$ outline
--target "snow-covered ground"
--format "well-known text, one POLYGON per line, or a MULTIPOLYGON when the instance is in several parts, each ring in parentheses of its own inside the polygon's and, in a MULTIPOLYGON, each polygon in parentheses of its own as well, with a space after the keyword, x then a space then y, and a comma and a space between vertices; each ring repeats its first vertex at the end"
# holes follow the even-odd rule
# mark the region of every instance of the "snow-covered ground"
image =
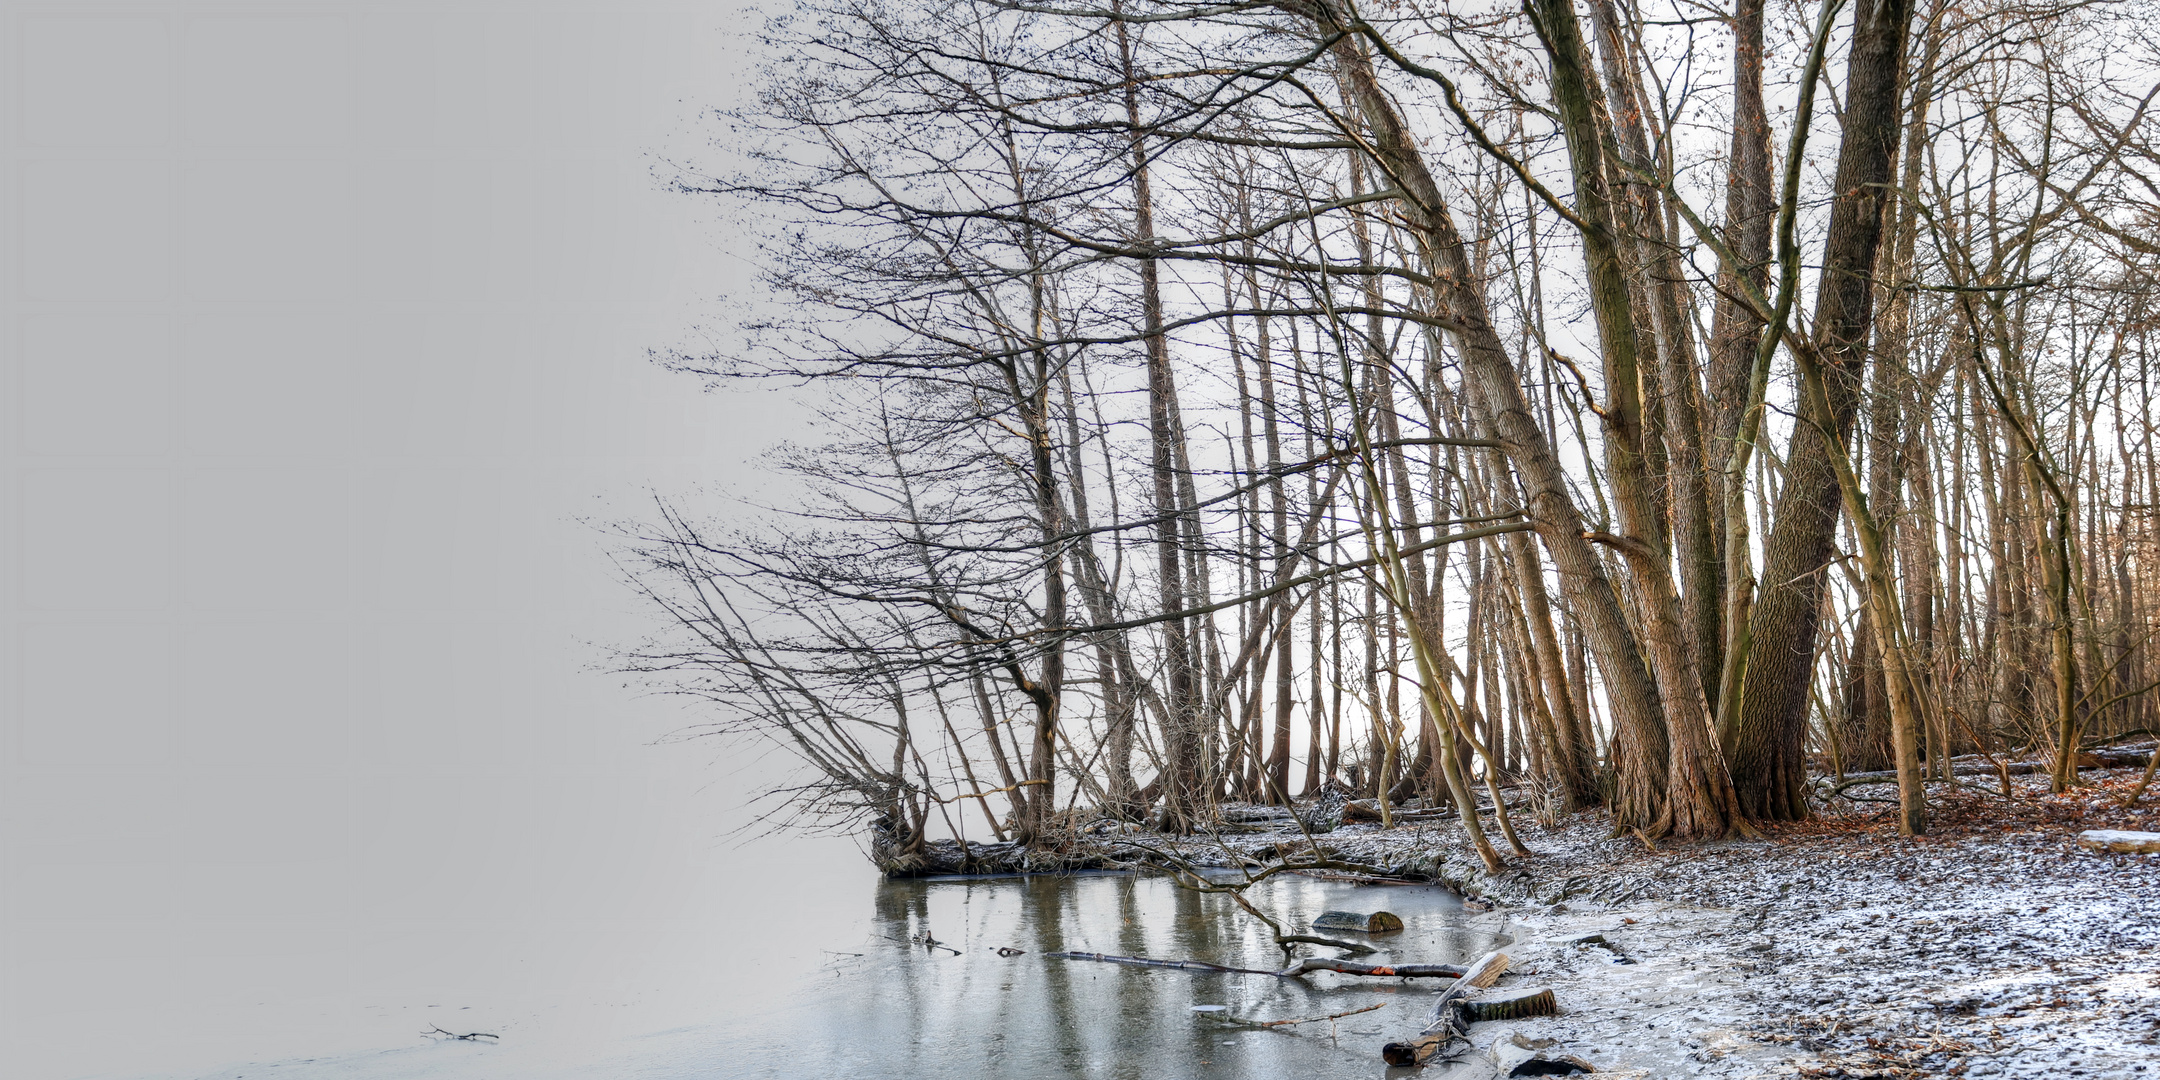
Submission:
MULTIPOLYGON (((1498 987, 1552 987, 1561 1010, 1553 1019, 1476 1024, 1473 1035, 1483 1051, 1513 1039, 1555 1040, 1546 1053, 1579 1055, 1603 1071, 1646 1070, 1650 1077, 2160 1077, 2160 856, 2096 854, 2077 849, 2075 835, 2086 828, 2150 828, 2156 812, 2118 806, 2138 771, 2085 775, 2095 785, 2049 797, 2043 776, 2017 781, 2018 799, 1937 789, 1932 835, 1905 841, 1873 806, 1771 830, 1767 839, 1645 849, 1639 841, 1612 839, 1587 816, 1554 829, 1516 822, 1533 855, 1491 879, 1449 856, 1439 870, 1494 903, 1493 924, 1518 938, 1512 970, 1498 987), (1568 942, 1601 933, 1614 948, 1568 942)), ((1385 834, 1370 826, 1341 828, 1324 842, 1359 861, 1395 866, 1435 847, 1457 848, 1447 824, 1385 834)), ((1479 1052, 1437 1074, 1456 1080, 1491 1075, 1490 1056, 1479 1052)))

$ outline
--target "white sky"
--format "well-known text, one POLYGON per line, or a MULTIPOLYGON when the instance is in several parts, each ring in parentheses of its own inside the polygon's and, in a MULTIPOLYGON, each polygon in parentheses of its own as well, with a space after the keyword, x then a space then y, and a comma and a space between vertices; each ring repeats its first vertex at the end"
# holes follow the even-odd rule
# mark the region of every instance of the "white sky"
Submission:
POLYGON ((659 934, 705 932, 747 900, 735 874, 765 865, 718 840, 746 780, 699 748, 651 744, 689 718, 590 669, 643 622, 583 518, 636 513, 645 487, 678 492, 738 476, 742 459, 786 432, 773 400, 709 395, 643 360, 644 348, 672 343, 744 271, 703 206, 659 191, 649 155, 700 146, 697 112, 739 93, 751 19, 738 4, 7 2, 1 27, 0 453, 0 1058, 9 1077, 37 1078, 206 1068, 238 1059, 411 1039, 411 1017, 360 1024, 352 1010, 498 997, 508 970, 536 988, 578 984, 602 999, 663 977, 623 959, 659 934))

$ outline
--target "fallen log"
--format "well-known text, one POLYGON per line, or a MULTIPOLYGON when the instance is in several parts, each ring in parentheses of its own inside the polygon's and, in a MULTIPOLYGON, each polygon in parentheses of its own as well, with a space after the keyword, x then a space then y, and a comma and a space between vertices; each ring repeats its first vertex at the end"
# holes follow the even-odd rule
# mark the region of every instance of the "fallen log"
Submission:
POLYGON ((1384 1044, 1382 1051, 1383 1060, 1391 1066, 1413 1066, 1426 1064, 1449 1042, 1458 1038, 1454 1003, 1472 991, 1489 988, 1506 969, 1510 962, 1505 953, 1494 951, 1485 954, 1472 964, 1457 981, 1440 993, 1430 1021, 1420 1033, 1409 1040, 1384 1044))
POLYGON ((1316 879, 1358 884, 1379 885, 1410 885, 1425 884, 1425 882, 1414 878, 1368 874, 1344 871, 1302 869, 1293 869, 1291 872, 1316 879))
POLYGON ((2113 830, 2090 830, 2080 833, 2077 843, 2079 847, 2096 851, 2131 854, 2151 854, 2160 853, 2160 833, 2113 830))
MULTIPOLYGON (((2078 769, 2112 768, 2146 765, 2153 755, 2152 749, 2086 751, 2078 754, 2078 769)), ((2051 766, 2045 762, 2022 761, 2005 763, 1999 768, 1982 763, 1970 764, 1953 763, 1952 776, 1976 776, 1991 777, 2028 775, 2047 772, 2051 766)), ((1836 783, 1837 790, 1852 786, 1880 783, 1893 783, 1896 779, 1896 771, 1872 771, 1845 774, 1844 778, 1836 783)))
MULTIPOLYGON (((1373 800, 1355 800, 1344 805, 1341 812, 1341 821, 1346 824, 1367 823, 1378 823, 1383 821, 1378 804, 1373 800)), ((1430 808, 1413 810, 1391 806, 1391 817, 1395 822, 1444 820, 1456 817, 1453 809, 1430 808)))
POLYGON ((1310 926, 1315 930, 1342 930, 1372 933, 1383 933, 1403 930, 1404 925, 1399 917, 1387 911, 1379 911, 1368 914, 1339 911, 1326 911, 1314 919, 1310 926))

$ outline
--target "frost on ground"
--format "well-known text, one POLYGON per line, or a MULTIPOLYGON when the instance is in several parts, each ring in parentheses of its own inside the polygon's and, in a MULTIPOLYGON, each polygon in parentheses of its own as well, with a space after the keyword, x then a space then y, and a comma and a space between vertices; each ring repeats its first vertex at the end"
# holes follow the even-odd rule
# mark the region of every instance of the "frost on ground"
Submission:
MULTIPOLYGON (((1546 1054, 1581 1056, 1603 1072, 1641 1069, 1652 1077, 2160 1077, 2160 856, 2094 853, 2076 847, 2077 832, 2088 828, 2156 829, 2160 813, 2119 806, 2138 773, 2103 774, 2064 796, 2047 795, 2044 776, 2025 779, 2012 800, 1969 790, 1934 790, 1931 835, 1900 840, 1888 815, 1868 806, 1770 830, 1765 839, 1646 850, 1639 841, 1613 839, 1586 817, 1551 830, 1520 820, 1516 827, 1535 854, 1490 877, 1453 850, 1465 848, 1450 823, 1389 831, 1347 826, 1321 839, 1341 857, 1437 877, 1496 906, 1486 918, 1517 939, 1514 968, 1498 989, 1552 987, 1561 1006, 1557 1018, 1475 1024, 1480 1052, 1429 1075, 1457 1080, 1493 1075, 1493 1049, 1552 1041, 1546 1054), (1606 944, 1571 943, 1601 934, 1606 944)), ((1224 837, 1236 849, 1285 842, 1278 836, 1224 837)))

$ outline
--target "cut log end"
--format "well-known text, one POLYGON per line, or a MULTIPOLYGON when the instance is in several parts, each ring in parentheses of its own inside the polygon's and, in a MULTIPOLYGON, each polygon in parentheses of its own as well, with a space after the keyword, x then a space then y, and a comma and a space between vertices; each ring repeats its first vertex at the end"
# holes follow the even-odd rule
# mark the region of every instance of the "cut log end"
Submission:
POLYGON ((1539 989, 1501 998, 1490 998, 1461 1002, 1458 1007, 1466 1021, 1477 1022, 1520 1019, 1555 1015, 1558 1009, 1552 989, 1539 989))

